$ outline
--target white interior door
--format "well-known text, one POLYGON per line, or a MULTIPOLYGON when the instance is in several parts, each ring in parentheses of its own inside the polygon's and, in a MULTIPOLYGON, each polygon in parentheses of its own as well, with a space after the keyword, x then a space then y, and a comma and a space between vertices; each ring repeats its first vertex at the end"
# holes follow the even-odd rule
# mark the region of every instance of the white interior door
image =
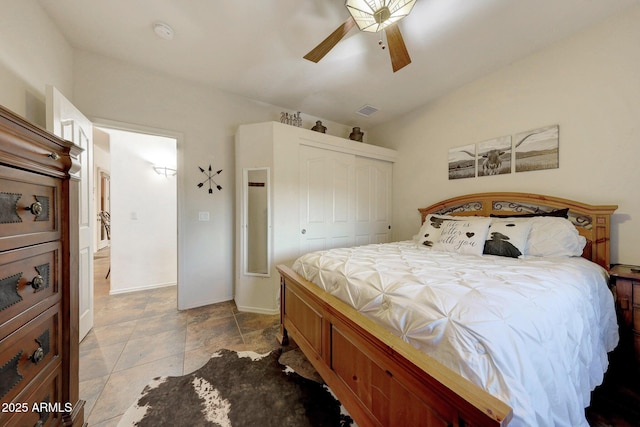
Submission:
POLYGON ((92 143, 93 125, 83 114, 54 87, 47 86, 46 102, 47 128, 56 135, 71 141, 84 149, 80 158, 81 168, 80 172, 79 209, 79 300, 79 335, 81 341, 93 326, 93 260, 92 239, 94 235, 93 229, 95 222, 92 175, 93 155, 92 143))
POLYGON ((332 248, 353 246, 354 240, 354 216, 353 211, 354 171, 355 155, 301 145, 300 150, 300 247, 301 253, 332 248))

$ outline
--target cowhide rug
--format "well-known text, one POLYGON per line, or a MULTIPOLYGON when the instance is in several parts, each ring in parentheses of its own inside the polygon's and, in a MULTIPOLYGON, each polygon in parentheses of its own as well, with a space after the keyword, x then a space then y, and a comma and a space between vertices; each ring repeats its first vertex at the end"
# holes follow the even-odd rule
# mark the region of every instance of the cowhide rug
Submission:
POLYGON ((280 349, 262 355, 252 352, 238 352, 224 349, 215 353, 203 367, 190 374, 179 377, 159 377, 146 386, 138 400, 128 409, 119 422, 118 427, 133 426, 216 426, 226 427, 341 426, 349 426, 353 423, 326 385, 300 376, 290 368, 279 363, 280 349))

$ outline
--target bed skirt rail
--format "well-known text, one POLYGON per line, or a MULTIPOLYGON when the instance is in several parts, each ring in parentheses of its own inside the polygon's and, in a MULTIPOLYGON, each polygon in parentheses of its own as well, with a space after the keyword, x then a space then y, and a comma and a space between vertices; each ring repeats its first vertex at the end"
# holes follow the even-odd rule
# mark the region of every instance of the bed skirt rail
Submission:
POLYGON ((277 268, 281 275, 281 340, 293 339, 351 415, 359 426, 506 426, 512 417, 512 409, 506 404, 378 325, 335 297, 301 277, 287 266, 278 264, 277 268))

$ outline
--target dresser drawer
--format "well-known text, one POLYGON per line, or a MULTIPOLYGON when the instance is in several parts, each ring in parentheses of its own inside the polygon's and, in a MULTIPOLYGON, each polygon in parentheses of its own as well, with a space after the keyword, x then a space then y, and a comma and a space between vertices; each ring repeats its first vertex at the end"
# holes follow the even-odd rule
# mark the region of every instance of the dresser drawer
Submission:
POLYGON ((20 397, 15 402, 3 404, 3 410, 0 414, 0 425, 27 427, 36 426, 53 426, 60 425, 65 412, 71 412, 70 404, 62 401, 62 383, 61 366, 58 366, 54 371, 47 375, 45 379, 34 386, 35 390, 29 390, 29 395, 24 398, 20 397))
POLYGON ((58 304, 50 308, 34 319, 7 337, 0 341, 0 379, 0 398, 2 402, 10 402, 41 372, 45 371, 49 365, 60 364, 61 334, 61 320, 60 305, 58 304))
POLYGON ((60 300, 61 264, 61 244, 57 242, 51 242, 12 251, 0 252, 0 340, 6 336, 28 320, 60 300))
POLYGON ((0 166, 0 251, 60 239, 60 219, 59 208, 61 200, 61 182, 52 178, 20 170, 0 166))

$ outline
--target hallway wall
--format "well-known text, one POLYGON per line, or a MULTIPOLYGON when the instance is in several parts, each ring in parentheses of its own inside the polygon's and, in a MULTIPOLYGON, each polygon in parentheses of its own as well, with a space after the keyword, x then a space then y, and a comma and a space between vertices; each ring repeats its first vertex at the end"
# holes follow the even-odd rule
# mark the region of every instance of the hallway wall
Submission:
POLYGON ((177 281, 177 192, 175 176, 162 176, 154 171, 153 165, 161 165, 176 168, 176 139, 112 130, 108 130, 110 137, 111 171, 111 288, 110 293, 115 294, 156 287, 176 285, 177 281))

